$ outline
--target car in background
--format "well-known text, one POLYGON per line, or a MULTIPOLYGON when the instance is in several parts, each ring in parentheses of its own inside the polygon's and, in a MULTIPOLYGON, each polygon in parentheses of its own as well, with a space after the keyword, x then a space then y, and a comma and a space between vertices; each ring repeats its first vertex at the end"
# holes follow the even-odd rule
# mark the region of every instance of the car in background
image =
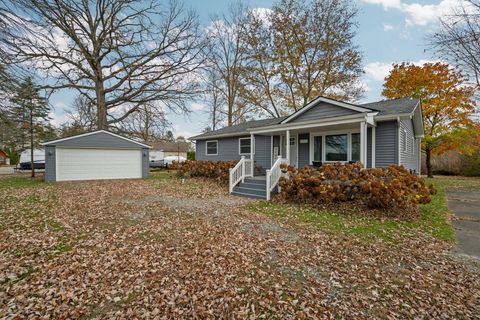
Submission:
POLYGON ((164 164, 167 169, 174 161, 177 162, 181 163, 186 161, 187 159, 185 157, 179 156, 168 156, 163 159, 164 164))
POLYGON ((165 168, 165 165, 164 160, 152 160, 151 162, 150 160, 149 167, 152 168, 165 168))
MULTIPOLYGON (((30 160, 25 162, 21 162, 18 164, 17 165, 16 169, 19 170, 31 170, 32 168, 30 160)), ((37 169, 45 169, 45 160, 38 160, 34 161, 34 168, 37 169)))

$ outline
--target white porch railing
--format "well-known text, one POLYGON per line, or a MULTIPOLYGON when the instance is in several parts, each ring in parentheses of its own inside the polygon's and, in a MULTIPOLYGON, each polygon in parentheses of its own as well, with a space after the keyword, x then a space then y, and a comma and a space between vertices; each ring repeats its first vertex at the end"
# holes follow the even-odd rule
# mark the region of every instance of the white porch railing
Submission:
POLYGON ((240 160, 235 166, 234 168, 230 168, 229 171, 229 192, 232 193, 235 186, 237 184, 241 181, 243 182, 244 178, 247 177, 253 177, 253 171, 254 167, 253 162, 251 159, 246 159, 243 155, 240 160))
POLYGON ((272 191, 277 185, 282 174, 280 167, 282 163, 286 162, 286 160, 281 158, 281 156, 278 156, 277 160, 275 162, 269 170, 266 170, 266 200, 270 200, 272 191))

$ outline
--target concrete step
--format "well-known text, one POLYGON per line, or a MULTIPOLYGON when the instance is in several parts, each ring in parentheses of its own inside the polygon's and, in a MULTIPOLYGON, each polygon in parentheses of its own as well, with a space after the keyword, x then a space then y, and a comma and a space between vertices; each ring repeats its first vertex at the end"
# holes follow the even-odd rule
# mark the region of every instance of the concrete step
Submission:
POLYGON ((236 195, 237 196, 250 198, 261 199, 266 199, 266 195, 264 194, 263 196, 256 194, 249 193, 239 192, 235 190, 232 193, 232 195, 236 195))
POLYGON ((266 197, 266 191, 264 190, 254 189, 246 188, 242 186, 238 186, 240 187, 235 187, 234 190, 236 192, 248 194, 253 194, 258 195, 264 197, 266 197))
POLYGON ((249 183, 253 184, 266 185, 266 180, 255 179, 249 178, 245 178, 244 181, 244 183, 249 183))
POLYGON ((237 186, 239 187, 251 189, 263 190, 264 192, 266 189, 266 184, 259 184, 247 182, 243 183, 239 183, 237 186))

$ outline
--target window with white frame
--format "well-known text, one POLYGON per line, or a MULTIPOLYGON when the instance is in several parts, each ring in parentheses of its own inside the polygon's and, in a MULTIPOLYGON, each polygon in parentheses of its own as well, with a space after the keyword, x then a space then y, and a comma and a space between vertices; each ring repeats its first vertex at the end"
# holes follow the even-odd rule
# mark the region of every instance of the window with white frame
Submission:
POLYGON ((336 135, 329 135, 325 136, 325 161, 348 161, 348 143, 347 134, 340 134, 336 135))
POLYGON ((206 155, 217 155, 218 153, 218 141, 214 140, 212 141, 206 141, 206 155))
POLYGON ((240 138, 239 141, 239 154, 242 155, 250 154, 251 152, 251 138, 240 138))
POLYGON ((361 151, 360 144, 360 133, 352 133, 351 136, 351 160, 354 161, 360 161, 360 149, 361 151))

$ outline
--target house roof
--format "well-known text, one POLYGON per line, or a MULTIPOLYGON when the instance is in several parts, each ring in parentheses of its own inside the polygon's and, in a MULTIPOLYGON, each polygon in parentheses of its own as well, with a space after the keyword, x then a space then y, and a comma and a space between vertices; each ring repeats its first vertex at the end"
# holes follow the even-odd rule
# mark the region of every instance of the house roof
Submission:
POLYGON ((195 140, 199 140, 208 138, 213 137, 222 137, 243 135, 243 134, 247 135, 251 134, 246 130, 253 128, 271 125, 277 124, 287 117, 279 117, 277 118, 270 118, 258 120, 254 120, 242 123, 228 127, 226 127, 213 131, 206 132, 202 134, 189 138, 195 140))
MULTIPOLYGON (((343 103, 332 99, 328 99, 329 101, 341 106, 344 104, 351 108, 354 106, 359 113, 366 112, 378 112, 377 116, 391 116, 403 114, 413 114, 420 101, 418 99, 406 98, 401 98, 399 99, 385 100, 374 102, 354 105, 347 103, 343 103)), ((317 98, 298 111, 286 117, 271 118, 251 121, 228 127, 225 127, 217 130, 204 133, 190 138, 193 140, 202 140, 211 138, 246 135, 250 135, 249 129, 260 127, 269 126, 286 122, 301 111, 310 108, 314 105, 313 102, 322 102, 327 98, 319 97, 323 99, 317 98)))
POLYGON ((167 152, 187 152, 189 148, 189 144, 186 142, 180 141, 176 142, 172 141, 156 141, 151 143, 152 147, 152 150, 155 150, 167 152))
POLYGON ((374 110, 379 111, 379 115, 393 115, 407 113, 412 113, 415 109, 419 102, 419 99, 405 98, 400 98, 398 99, 386 100, 375 102, 362 104, 363 107, 374 110))
POLYGON ((150 146, 128 138, 124 137, 106 130, 99 130, 90 132, 65 138, 55 140, 46 142, 40 145, 47 146, 76 146, 87 147, 91 144, 95 144, 95 147, 108 147, 108 144, 116 138, 118 142, 119 140, 123 141, 125 146, 131 145, 139 147, 147 148, 151 148, 150 146), (109 137, 110 142, 104 139, 100 139, 100 136, 109 137), (92 139, 92 137, 98 135, 97 139, 92 139), (97 140, 102 140, 101 143, 97 143, 97 140))

